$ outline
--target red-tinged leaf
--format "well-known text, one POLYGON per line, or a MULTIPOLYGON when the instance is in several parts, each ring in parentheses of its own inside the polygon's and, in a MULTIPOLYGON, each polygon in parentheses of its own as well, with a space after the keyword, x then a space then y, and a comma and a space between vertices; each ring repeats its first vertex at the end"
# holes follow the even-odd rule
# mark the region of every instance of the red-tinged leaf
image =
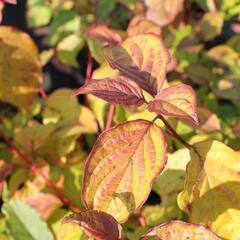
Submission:
POLYGON ((98 39, 100 41, 113 44, 117 44, 122 42, 122 38, 121 37, 117 31, 108 27, 104 25, 96 25, 98 26, 93 26, 88 30, 87 35, 94 38, 98 39))
POLYGON ((221 240, 220 238, 216 236, 213 232, 203 226, 195 224, 186 223, 181 221, 170 221, 170 222, 159 225, 151 229, 142 237, 141 236, 141 240, 179 240, 188 240, 186 239, 193 240, 221 240))
POLYGON ((152 122, 144 120, 136 120, 120 124, 102 133, 96 143, 88 157, 84 171, 82 198, 86 208, 104 211, 112 215, 120 223, 126 221, 128 217, 142 206, 146 200, 151 190, 152 185, 156 177, 161 173, 165 166, 166 162, 166 143, 161 128, 152 122))
POLYGON ((198 107, 197 112, 197 113, 199 120, 199 126, 201 130, 208 132, 214 131, 218 131, 221 130, 221 127, 219 119, 216 114, 212 112, 206 108, 202 107, 198 107))
POLYGON ((198 120, 196 112, 196 97, 194 91, 190 86, 184 84, 180 84, 162 90, 160 91, 153 101, 149 102, 149 106, 148 107, 149 111, 169 116, 188 120, 194 123, 194 124, 198 124, 198 120))
POLYGON ((141 90, 136 83, 135 83, 129 79, 128 78, 119 76, 121 77, 105 78, 107 79, 97 80, 92 80, 88 81, 85 85, 77 90, 74 94, 74 95, 83 94, 91 94, 104 100, 112 104, 121 104, 128 107, 136 107, 140 106, 145 103, 144 102, 144 98, 142 94, 141 90))
POLYGON ((156 23, 160 26, 165 26, 174 21, 177 15, 182 11, 184 4, 184 0, 144 0, 145 4, 146 4, 147 10, 146 15, 149 20, 151 20, 156 23))
POLYGON ((150 33, 154 33, 157 35, 161 35, 162 29, 156 24, 151 21, 147 20, 145 17, 141 16, 135 16, 130 22, 127 29, 127 34, 129 37, 141 34, 150 33))
POLYGON ((91 211, 82 212, 78 214, 73 214, 67 217, 63 220, 63 223, 74 223, 78 225, 79 225, 86 235, 97 240, 118 240, 122 239, 122 231, 121 227, 115 219, 110 215, 106 213, 99 211, 89 210, 91 211))
POLYGON ((39 192, 39 193, 34 194, 26 198, 25 201, 27 203, 38 211, 44 219, 48 219, 56 209, 62 205, 62 203, 55 195, 48 193, 39 192))
POLYGON ((17 4, 17 0, 0 0, 0 2, 4 3, 17 4))
POLYGON ((104 47, 104 54, 107 60, 112 68, 117 69, 124 75, 130 78, 138 84, 142 89, 146 90, 149 94, 155 95, 161 88, 166 78, 166 74, 167 66, 170 61, 170 57, 169 53, 162 40, 159 36, 152 33, 142 34, 130 37, 124 41, 121 45, 110 46, 104 47))

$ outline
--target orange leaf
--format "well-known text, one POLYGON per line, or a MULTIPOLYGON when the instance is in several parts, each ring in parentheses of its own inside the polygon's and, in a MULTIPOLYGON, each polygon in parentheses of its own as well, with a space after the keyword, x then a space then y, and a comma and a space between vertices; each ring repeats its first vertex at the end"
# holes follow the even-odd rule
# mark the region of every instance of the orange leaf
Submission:
POLYGON ((121 43, 122 42, 122 38, 121 37, 117 31, 108 27, 104 25, 96 25, 98 26, 93 26, 88 30, 87 35, 91 37, 93 37, 99 40, 100 41, 113 44, 121 43))
POLYGON ((174 21, 177 15, 182 11, 184 4, 184 0, 144 0, 145 3, 147 7, 147 11, 146 15, 149 20, 151 20, 156 23, 160 26, 165 26, 174 21))
POLYGON ((127 33, 129 37, 141 34, 150 33, 154 33, 158 35, 161 35, 162 30, 161 27, 160 27, 151 21, 147 20, 145 17, 141 16, 135 16, 130 22, 127 29, 127 33))
POLYGON ((119 222, 125 222, 127 218, 144 204, 151 190, 152 185, 155 179, 162 171, 166 163, 166 143, 161 128, 152 122, 144 120, 136 120, 117 125, 111 129, 102 133, 98 139, 90 154, 86 162, 83 181, 82 199, 86 207, 89 209, 101 210, 110 214, 119 222))

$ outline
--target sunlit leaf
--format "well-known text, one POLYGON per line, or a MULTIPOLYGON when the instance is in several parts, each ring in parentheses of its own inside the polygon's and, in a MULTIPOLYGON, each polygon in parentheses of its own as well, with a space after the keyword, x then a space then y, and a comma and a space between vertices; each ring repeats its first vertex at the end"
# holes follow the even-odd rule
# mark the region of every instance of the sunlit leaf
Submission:
POLYGON ((240 185, 239 173, 240 169, 240 161, 239 154, 219 141, 205 141, 194 145, 195 150, 191 150, 191 160, 187 167, 187 172, 184 190, 178 197, 179 207, 188 213, 191 222, 206 225, 209 227, 221 237, 230 240, 237 239, 240 235, 239 221, 240 213, 239 207, 240 185))
POLYGON ((58 44, 56 49, 57 51, 57 55, 61 62, 67 65, 71 66, 78 67, 79 65, 77 61, 77 56, 80 50, 83 48, 84 44, 84 39, 79 36, 73 34, 65 38, 58 44))
POLYGON ((46 223, 42 220, 40 216, 35 210, 25 203, 21 201, 17 200, 12 200, 4 204, 3 208, 3 212, 6 216, 7 222, 6 221, 7 228, 10 234, 14 240, 42 240, 44 239, 49 240, 53 240, 54 238, 46 223))
POLYGON ((39 193, 31 195, 32 196, 27 197, 24 201, 28 204, 33 208, 36 209, 39 214, 45 219, 49 218, 56 209, 62 205, 62 203, 55 195, 48 193, 39 192, 39 193))
POLYGON ((92 80, 88 81, 85 85, 77 90, 74 94, 74 95, 83 94, 91 94, 113 104, 121 104, 125 106, 132 107, 136 107, 140 106, 145 103, 144 102, 144 98, 142 94, 141 90, 136 83, 125 77, 112 77, 114 78, 109 78, 98 80, 92 80))
POLYGON ((221 130, 220 122, 219 119, 216 114, 212 112, 206 108, 202 107, 198 107, 200 108, 197 108, 197 113, 199 120, 199 127, 204 131, 210 132, 213 131, 217 131, 221 130))
POLYGON ((40 1, 30 0, 28 1, 27 2, 27 18, 28 26, 32 28, 35 27, 39 27, 47 25, 50 21, 52 16, 52 11, 51 6, 47 5, 45 1, 40 1))
POLYGON ((38 51, 35 45, 30 37, 25 33, 15 28, 11 27, 1 26, 0 29, 0 97, 0 101, 7 102, 15 105, 21 108, 25 109, 29 109, 38 92, 39 85, 41 81, 42 77, 41 66, 38 51))
POLYGON ((97 240, 120 240, 122 235, 121 231, 121 227, 115 219, 110 215, 106 213, 99 211, 89 210, 91 211, 82 212, 78 214, 73 214, 67 217, 62 221, 65 223, 73 223, 79 225, 82 229, 88 236, 97 240))
POLYGON ((129 215, 133 213, 142 206, 149 194, 154 180, 162 171, 166 163, 166 147, 164 138, 161 129, 153 123, 145 120, 137 120, 118 125, 100 135, 87 160, 85 168, 84 175, 82 198, 87 208, 104 211, 110 214, 120 222, 125 222, 129 215))
POLYGON ((198 120, 196 112, 196 99, 194 91, 189 85, 181 84, 173 86, 166 88, 160 91, 153 101, 149 102, 149 106, 148 107, 149 111, 154 112, 165 115, 182 119, 186 119, 194 123, 194 124, 198 124, 198 120))
POLYGON ((161 26, 165 26, 174 21, 174 20, 178 14, 182 11, 184 3, 184 0, 177 0, 179 1, 171 0, 144 0, 145 3, 147 7, 147 11, 146 15, 149 20, 151 20, 161 26))
POLYGON ((104 25, 96 25, 98 26, 93 26, 88 30, 87 35, 91 37, 93 37, 100 41, 113 44, 121 43, 122 42, 122 38, 121 37, 117 31, 108 27, 104 25))
POLYGON ((232 66, 236 64, 238 64, 238 55, 232 48, 227 45, 218 45, 212 48, 207 52, 207 56, 211 59, 218 63, 223 64, 228 66, 232 66))
POLYGON ((141 34, 150 33, 154 33, 158 35, 161 35, 162 29, 156 24, 149 20, 148 20, 142 16, 135 16, 130 22, 127 29, 127 33, 129 37, 130 37, 141 34))
POLYGON ((117 70, 112 69, 109 65, 107 61, 104 60, 98 68, 93 71, 92 75, 92 79, 99 79, 108 78, 112 77, 119 76, 119 71, 117 70))
POLYGON ((141 88, 154 95, 160 90, 165 80, 166 76, 166 72, 167 66, 170 61, 170 57, 169 53, 160 37, 154 34, 143 34, 127 38, 121 45, 112 46, 104 47, 104 53, 107 60, 112 68, 117 69, 124 75, 130 78, 138 84, 141 88))
POLYGON ((197 240, 204 240, 202 239, 209 240, 221 240, 221 239, 208 229, 200 225, 192 224, 187 223, 179 221, 170 221, 172 222, 165 223, 157 226, 149 230, 141 239, 142 240, 178 240, 176 239, 182 240, 186 239, 197 240))

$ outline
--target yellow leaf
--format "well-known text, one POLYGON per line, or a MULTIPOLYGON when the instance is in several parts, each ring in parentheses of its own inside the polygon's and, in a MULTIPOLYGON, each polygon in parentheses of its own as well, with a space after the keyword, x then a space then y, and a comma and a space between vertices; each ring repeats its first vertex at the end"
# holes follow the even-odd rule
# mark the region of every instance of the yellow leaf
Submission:
POLYGON ((25 109, 29 109, 37 94, 42 77, 41 65, 37 48, 31 38, 25 33, 15 28, 11 27, 1 26, 0 29, 0 101, 7 102, 15 105, 21 108, 25 109))
POLYGON ((93 148, 86 162, 83 185, 82 199, 86 207, 91 209, 100 210, 110 214, 119 222, 125 222, 127 218, 144 204, 150 192, 154 180, 162 171, 166 163, 166 146, 164 137, 160 127, 151 122, 144 120, 137 120, 117 125, 111 129, 102 133, 93 148))
POLYGON ((194 144, 195 151, 191 149, 191 160, 187 167, 187 172, 184 191, 179 194, 178 201, 180 208, 188 213, 191 222, 206 225, 208 226, 221 237, 228 240, 238 240, 240 235, 240 209, 239 205, 240 199, 240 180, 239 176, 240 168, 240 159, 239 154, 219 141, 206 141, 194 144))
POLYGON ((192 240, 222 240, 219 238, 212 232, 208 229, 200 225, 186 223, 181 221, 170 221, 172 222, 165 223, 157 226, 152 229, 141 238, 141 240, 183 240, 187 239, 192 240))

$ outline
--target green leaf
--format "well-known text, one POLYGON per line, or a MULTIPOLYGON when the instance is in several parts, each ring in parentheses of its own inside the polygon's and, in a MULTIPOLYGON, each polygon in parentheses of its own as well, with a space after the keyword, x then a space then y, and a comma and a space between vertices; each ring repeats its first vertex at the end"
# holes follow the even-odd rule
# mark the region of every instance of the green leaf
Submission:
POLYGON ((62 221, 64 218, 64 217, 68 216, 71 212, 61 208, 60 208, 56 210, 53 215, 49 218, 48 223, 51 227, 52 231, 53 230, 55 237, 56 240, 89 240, 82 232, 80 228, 76 225, 72 224, 63 224, 62 221))
POLYGON ((2 209, 3 212, 6 216, 6 223, 9 233, 13 238, 15 240, 54 240, 54 238, 46 223, 35 210, 28 205, 21 201, 17 200, 12 200, 6 203, 5 203, 2 209))
POLYGON ((77 56, 80 50, 83 48, 84 44, 84 39, 79 36, 73 34, 65 38, 58 44, 57 49, 57 55, 61 62, 67 65, 75 67, 78 67, 79 65, 77 61, 77 56))

